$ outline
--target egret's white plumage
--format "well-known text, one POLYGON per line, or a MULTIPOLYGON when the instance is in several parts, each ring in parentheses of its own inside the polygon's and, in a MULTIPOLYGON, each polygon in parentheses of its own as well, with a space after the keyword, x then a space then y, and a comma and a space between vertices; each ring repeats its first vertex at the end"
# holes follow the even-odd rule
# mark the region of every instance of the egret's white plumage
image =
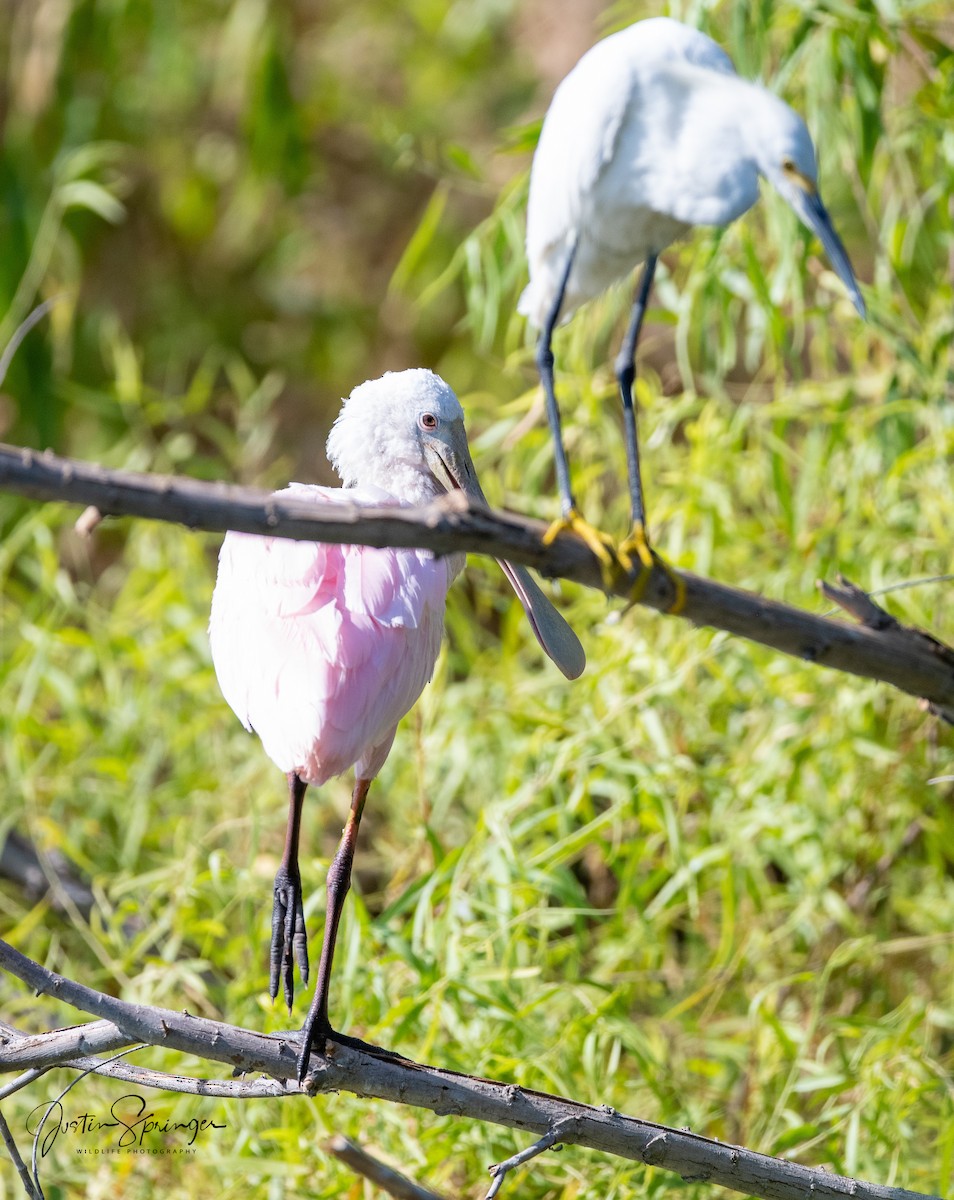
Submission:
POLYGON ((707 36, 672 19, 659 17, 638 22, 593 46, 559 85, 544 120, 531 171, 527 223, 527 249, 530 279, 518 307, 541 332, 537 357, 554 444, 565 522, 587 534, 598 553, 602 545, 575 511, 554 388, 551 342, 554 326, 642 262, 646 265, 616 369, 623 404, 633 521, 632 547, 649 563, 633 394, 635 351, 659 252, 696 225, 724 226, 749 209, 759 196, 759 176, 767 178, 818 238, 861 315, 865 308, 848 259, 817 192, 817 158, 805 123, 790 107, 763 87, 739 78, 725 52, 707 36))
MULTIPOLYGON (((299 1078, 304 1072, 312 1039, 328 1031, 327 994, 337 923, 348 884, 357 830, 368 787, 387 757, 399 722, 429 681, 439 652, 447 589, 465 563, 463 554, 435 558, 429 551, 292 541, 230 532, 223 541, 210 621, 210 640, 214 665, 225 698, 247 729, 257 732, 267 753, 289 779, 290 809, 285 852, 275 883, 270 991, 276 996, 280 979, 291 1008, 293 953, 306 980, 308 967, 297 853, 302 801, 308 784, 318 785, 354 766, 356 781, 351 815, 328 878, 329 905, 318 980, 299 1058, 299 1078)), ((421 505, 456 487, 477 503, 485 503, 469 453, 460 404, 451 389, 431 371, 412 369, 358 386, 345 403, 328 439, 329 457, 346 484, 339 489, 293 484, 282 494, 324 505, 421 505)), ((585 661, 579 641, 523 568, 502 564, 542 646, 569 678, 580 674, 585 661)))
POLYGON ((628 198, 650 186, 657 156, 653 151, 671 135, 664 125, 657 126, 650 116, 654 106, 665 121, 665 99, 658 94, 655 81, 674 66, 691 62, 715 72, 732 73, 732 62, 714 42, 686 26, 662 17, 643 21, 603 40, 586 53, 556 90, 547 113, 533 161, 527 220, 527 249, 531 278, 518 309, 541 329, 555 297, 565 262, 578 230, 583 234, 560 313, 566 320, 580 304, 597 295, 648 255, 655 244, 666 245, 686 231, 687 225, 651 203, 634 210, 628 198), (642 120, 632 120, 642 110, 642 120), (616 228, 621 215, 624 227, 616 228))
MULTIPOLYGON (((527 249, 531 278, 518 307, 541 329, 554 302, 568 254, 576 242, 576 252, 559 315, 563 318, 696 225, 726 225, 744 213, 758 198, 758 175, 767 178, 806 221, 800 196, 818 185, 813 143, 801 117, 771 92, 738 76, 728 56, 711 38, 672 19, 661 17, 637 22, 593 46, 559 85, 546 115, 532 166, 527 223, 527 249)), ((862 304, 852 277, 844 279, 855 303, 862 304)), ((840 260, 833 263, 844 278, 840 260)))

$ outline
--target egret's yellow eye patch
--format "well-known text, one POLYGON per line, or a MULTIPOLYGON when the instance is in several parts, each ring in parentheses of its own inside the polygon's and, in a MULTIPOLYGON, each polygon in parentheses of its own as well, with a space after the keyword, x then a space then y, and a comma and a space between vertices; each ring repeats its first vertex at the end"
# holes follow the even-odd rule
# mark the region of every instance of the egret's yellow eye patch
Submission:
POLYGON ((790 180, 810 195, 815 195, 817 191, 817 187, 815 183, 797 168, 793 160, 787 158, 782 161, 782 171, 790 180))

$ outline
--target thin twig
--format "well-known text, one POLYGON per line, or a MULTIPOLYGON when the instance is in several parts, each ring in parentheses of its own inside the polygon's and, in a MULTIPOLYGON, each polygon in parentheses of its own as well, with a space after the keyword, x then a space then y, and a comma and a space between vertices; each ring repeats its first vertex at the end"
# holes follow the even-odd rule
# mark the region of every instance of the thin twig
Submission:
POLYGON ((577 1130, 578 1118, 571 1117, 561 1122, 530 1146, 501 1162, 490 1167, 489 1171, 494 1178, 485 1200, 493 1200, 497 1195, 508 1172, 539 1155, 563 1140, 569 1134, 577 1130))
POLYGON ((0 1088, 0 1102, 16 1092, 27 1086, 46 1073, 46 1068, 31 1068, 20 1075, 6 1085, 0 1088))
MULTIPOLYGON (((886 585, 873 590, 866 594, 871 598, 887 595, 895 592, 945 583, 954 582, 954 574, 942 574, 940 575, 923 576, 886 585)), ((840 605, 821 614, 827 617, 838 613, 840 605)))
POLYGON ((209 1079, 178 1075, 146 1068, 94 1058, 83 1058, 60 1064, 67 1069, 92 1071, 100 1075, 141 1086, 179 1093, 234 1100, 247 1100, 279 1097, 301 1094, 296 1081, 261 1078, 253 1080, 235 1079, 209 1079))
MULTIPOLYGON (((722 1143, 693 1132, 669 1127, 532 1090, 424 1065, 352 1040, 325 1042, 322 1055, 313 1053, 306 1085, 311 1094, 345 1091, 358 1095, 494 1123, 544 1136, 569 1118, 576 1121, 575 1131, 562 1135, 562 1140, 676 1172, 685 1179, 702 1179, 768 1200, 842 1200, 847 1194, 858 1200, 923 1200, 923 1194, 851 1179, 722 1143)), ((111 1021, 131 1039, 225 1063, 244 1072, 263 1072, 278 1080, 296 1076, 296 1041, 283 1035, 272 1037, 181 1012, 125 1002, 54 974, 0 940, 0 965, 39 994, 48 994, 83 1011, 111 1021)))
MULTIPOLYGON (((38 1125, 34 1135, 32 1149, 32 1172, 40 1200, 45 1200, 39 1181, 38 1153, 43 1129, 50 1114, 54 1107, 60 1105, 62 1100, 84 1077, 93 1072, 96 1068, 92 1067, 83 1071, 67 1085, 47 1107, 38 1125)), ((127 1047, 105 1061, 108 1064, 129 1054, 145 1048, 144 1044, 127 1047)))
MULTIPOLYGON (((314 505, 306 500, 195 480, 107 470, 96 465, 0 444, 0 488, 40 500, 58 500, 96 506, 102 514, 135 516, 181 523, 191 528, 222 532, 228 529, 305 540, 430 549, 439 554, 464 551, 486 554, 536 568, 545 576, 563 578, 633 601, 633 580, 620 571, 608 585, 599 561, 579 538, 565 532, 546 544, 544 522, 468 505, 461 492, 421 508, 314 505)), ((927 634, 896 622, 877 628, 832 620, 682 571, 675 571, 686 591, 680 614, 699 626, 712 626, 808 661, 888 683, 927 702, 940 714, 954 714, 954 651, 927 634)), ((638 594, 638 603, 663 613, 673 607, 673 576, 658 562, 638 594)))
POLYGON ((10 1157, 15 1166, 30 1200, 43 1200, 42 1193, 35 1184, 28 1167, 20 1154, 14 1138, 4 1117, 0 1112, 0 1135, 10 1157))
POLYGON ((901 628, 899 622, 874 602, 870 595, 839 574, 837 586, 819 580, 818 586, 824 595, 866 627, 876 631, 895 630, 901 628))
POLYGON ((74 523, 74 532, 82 538, 89 538, 103 519, 103 513, 94 505, 88 505, 74 523))
MULTIPOLYGON (((942 643, 924 631, 908 629, 873 601, 869 594, 839 574, 838 587, 819 580, 818 587, 827 598, 834 601, 839 607, 857 620, 861 625, 877 634, 885 634, 905 636, 913 632, 926 644, 932 643, 937 653, 949 657, 952 652, 942 643)), ((954 706, 936 703, 926 698, 921 698, 933 714, 940 717, 949 723, 954 725, 954 706)))
POLYGON ((322 1145, 324 1150, 346 1164, 351 1170, 367 1179, 396 1200, 444 1200, 439 1194, 422 1187, 374 1157, 354 1142, 342 1135, 336 1135, 322 1145))

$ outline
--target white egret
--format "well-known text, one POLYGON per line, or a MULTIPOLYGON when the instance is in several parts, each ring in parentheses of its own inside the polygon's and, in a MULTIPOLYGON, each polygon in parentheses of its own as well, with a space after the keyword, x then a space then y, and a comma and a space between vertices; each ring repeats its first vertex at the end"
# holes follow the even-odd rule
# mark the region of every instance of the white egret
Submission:
POLYGON ((636 551, 644 564, 650 565, 633 393, 636 347, 659 253, 695 225, 724 226, 748 210, 758 198, 760 175, 771 183, 809 229, 816 233, 861 316, 865 308, 848 258, 819 196, 814 146, 802 118, 767 89, 738 77, 727 54, 707 36, 674 20, 660 17, 640 21, 593 46, 558 86, 544 120, 531 171, 527 224, 530 280, 518 307, 540 331, 537 358, 554 443, 564 525, 578 530, 599 553, 607 540, 579 517, 573 497, 554 388, 552 338, 556 324, 639 264, 645 264, 615 369, 623 405, 633 528, 622 549, 636 551))

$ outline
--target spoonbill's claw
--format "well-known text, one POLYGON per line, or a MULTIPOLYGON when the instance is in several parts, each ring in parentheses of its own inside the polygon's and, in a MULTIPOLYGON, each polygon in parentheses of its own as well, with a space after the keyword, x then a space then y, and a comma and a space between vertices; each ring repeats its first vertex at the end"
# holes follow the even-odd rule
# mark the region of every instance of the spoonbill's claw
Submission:
POLYGON ((281 983, 284 1000, 291 1014, 294 994, 294 964, 297 963, 303 984, 307 985, 309 973, 307 941, 300 876, 297 869, 282 865, 275 876, 270 953, 270 996, 275 1000, 281 983))
POLYGON ((309 1060, 314 1047, 323 1053, 326 1040, 337 1040, 339 1036, 332 1028, 326 1014, 320 1013, 310 1013, 302 1029, 297 1061, 297 1079, 300 1086, 306 1077, 309 1060))

